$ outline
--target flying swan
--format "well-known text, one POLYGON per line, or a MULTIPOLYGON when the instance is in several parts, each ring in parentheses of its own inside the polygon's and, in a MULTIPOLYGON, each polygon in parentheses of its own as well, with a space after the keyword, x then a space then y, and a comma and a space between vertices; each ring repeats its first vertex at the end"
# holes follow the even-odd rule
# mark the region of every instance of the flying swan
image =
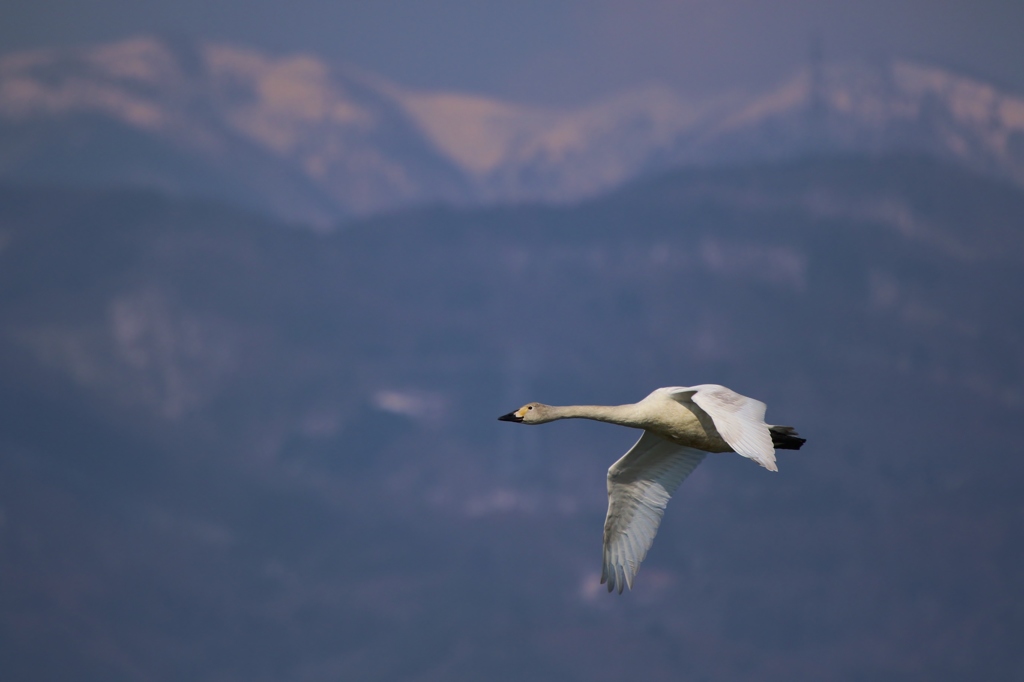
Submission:
POLYGON ((615 406, 553 406, 532 402, 498 419, 532 425, 568 418, 583 418, 643 429, 643 433, 635 445, 609 468, 607 478, 609 504, 604 528, 602 584, 607 583, 608 591, 631 589, 640 565, 651 546, 670 496, 708 453, 735 452, 756 462, 770 471, 777 471, 774 449, 799 450, 805 441, 792 427, 768 425, 763 421, 767 405, 719 385, 708 384, 689 387, 660 387, 638 403, 615 406))

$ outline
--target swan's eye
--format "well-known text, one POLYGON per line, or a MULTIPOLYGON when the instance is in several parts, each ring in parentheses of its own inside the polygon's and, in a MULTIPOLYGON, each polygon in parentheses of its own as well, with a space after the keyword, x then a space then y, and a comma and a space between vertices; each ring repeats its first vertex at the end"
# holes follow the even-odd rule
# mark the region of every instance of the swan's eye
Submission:
POLYGON ((530 410, 534 409, 533 406, 528 406, 528 410, 530 410))

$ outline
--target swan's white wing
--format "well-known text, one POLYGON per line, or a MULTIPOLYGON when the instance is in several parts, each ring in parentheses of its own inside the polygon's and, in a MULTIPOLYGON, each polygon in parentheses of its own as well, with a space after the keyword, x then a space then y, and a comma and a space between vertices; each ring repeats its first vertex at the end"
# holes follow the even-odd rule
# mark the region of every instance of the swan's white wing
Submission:
POLYGON ((710 416, 721 436, 736 453, 753 460, 772 471, 777 471, 774 447, 768 426, 764 421, 766 406, 763 402, 741 395, 727 388, 717 385, 703 385, 694 387, 674 389, 670 394, 674 399, 684 401, 688 398, 710 416))
POLYGON ((652 543, 670 497, 679 485, 707 455, 704 451, 677 445, 646 430, 636 444, 621 458, 609 468, 607 482, 609 505, 604 529, 602 583, 607 583, 609 592, 617 589, 620 594, 627 585, 631 590, 633 580, 652 543))

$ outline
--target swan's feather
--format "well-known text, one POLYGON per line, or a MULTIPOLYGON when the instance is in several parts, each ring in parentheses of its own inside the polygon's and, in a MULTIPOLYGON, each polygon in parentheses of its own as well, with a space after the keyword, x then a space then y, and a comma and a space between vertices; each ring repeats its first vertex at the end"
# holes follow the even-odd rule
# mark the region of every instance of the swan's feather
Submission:
POLYGON ((669 390, 669 395, 680 402, 690 401, 709 415, 724 441, 737 453, 755 461, 771 471, 777 471, 774 447, 768 425, 764 422, 766 403, 741 395, 721 385, 701 385, 692 387, 678 387, 669 390))
POLYGON ((627 585, 632 590, 632 582, 653 541, 670 497, 679 485, 707 455, 704 451, 677 445, 649 431, 645 431, 637 443, 621 458, 609 468, 607 482, 609 503, 604 532, 603 563, 601 583, 607 583, 609 592, 617 590, 620 594, 627 585))

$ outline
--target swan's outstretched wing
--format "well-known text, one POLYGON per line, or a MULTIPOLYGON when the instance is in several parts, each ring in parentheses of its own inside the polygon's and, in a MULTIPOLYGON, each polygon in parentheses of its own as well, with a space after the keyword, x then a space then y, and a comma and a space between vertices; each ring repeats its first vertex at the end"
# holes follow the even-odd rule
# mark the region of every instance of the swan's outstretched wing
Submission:
POLYGON ((693 387, 673 389, 669 395, 681 402, 690 400, 710 416, 721 436, 736 453, 753 460, 772 471, 777 471, 774 448, 768 425, 764 421, 766 406, 763 402, 741 395, 727 388, 717 385, 702 385, 693 387))
POLYGON ((677 445, 646 430, 636 444, 621 458, 609 468, 607 482, 609 504, 604 530, 602 584, 607 583, 609 592, 617 589, 620 594, 627 585, 631 590, 633 580, 652 543, 670 497, 679 485, 707 455, 704 451, 677 445))

